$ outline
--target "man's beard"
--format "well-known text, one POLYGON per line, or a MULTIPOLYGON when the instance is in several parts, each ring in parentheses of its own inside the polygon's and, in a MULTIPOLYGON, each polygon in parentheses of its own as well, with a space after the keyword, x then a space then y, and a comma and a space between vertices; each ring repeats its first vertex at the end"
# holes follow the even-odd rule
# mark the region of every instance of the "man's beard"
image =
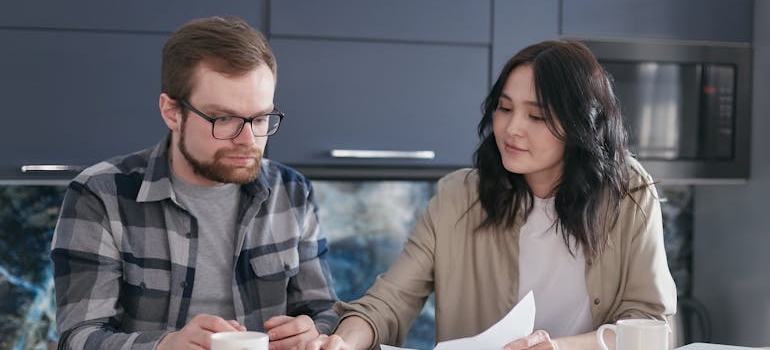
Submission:
MULTIPOLYGON (((215 152, 213 161, 209 162, 205 162, 195 159, 186 147, 185 128, 185 118, 183 117, 181 128, 181 133, 178 147, 180 152, 191 166, 193 170, 196 174, 215 182, 226 183, 245 184, 255 180, 259 173, 262 156, 262 151, 245 147, 240 147, 232 149, 221 149, 215 152), (221 159, 233 154, 241 156, 249 156, 254 158, 255 162, 251 165, 247 167, 237 167, 220 163, 221 159)), ((245 130, 241 132, 246 132, 249 130, 245 130)))

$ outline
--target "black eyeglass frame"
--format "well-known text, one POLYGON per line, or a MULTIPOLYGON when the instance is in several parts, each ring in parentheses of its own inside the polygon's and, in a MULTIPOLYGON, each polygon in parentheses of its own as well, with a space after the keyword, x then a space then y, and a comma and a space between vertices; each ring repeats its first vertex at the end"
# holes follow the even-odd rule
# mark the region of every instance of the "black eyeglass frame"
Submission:
POLYGON ((249 122, 253 137, 265 137, 273 135, 277 132, 283 119, 285 116, 281 111, 276 108, 274 108, 272 112, 251 117, 230 116, 216 117, 211 117, 207 115, 191 105, 190 103, 185 100, 180 99, 179 102, 183 108, 191 111, 200 117, 211 123, 212 127, 211 130, 212 137, 219 140, 229 140, 238 137, 241 133, 245 124, 249 122), (233 118, 240 119, 242 122, 237 131, 231 137, 225 138, 217 137, 214 132, 215 123, 218 119, 233 118), (271 116, 276 116, 279 118, 274 127, 270 127, 265 135, 258 135, 254 134, 254 130, 252 122, 256 119, 262 117, 268 117, 271 116))

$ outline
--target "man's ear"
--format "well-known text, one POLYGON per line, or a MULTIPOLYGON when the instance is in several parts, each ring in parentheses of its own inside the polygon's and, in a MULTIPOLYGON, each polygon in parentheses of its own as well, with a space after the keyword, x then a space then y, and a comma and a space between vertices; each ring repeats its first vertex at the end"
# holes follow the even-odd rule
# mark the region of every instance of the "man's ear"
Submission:
POLYGON ((173 131, 179 131, 181 124, 182 111, 178 102, 170 97, 165 93, 161 93, 159 99, 159 107, 162 118, 169 129, 173 131))

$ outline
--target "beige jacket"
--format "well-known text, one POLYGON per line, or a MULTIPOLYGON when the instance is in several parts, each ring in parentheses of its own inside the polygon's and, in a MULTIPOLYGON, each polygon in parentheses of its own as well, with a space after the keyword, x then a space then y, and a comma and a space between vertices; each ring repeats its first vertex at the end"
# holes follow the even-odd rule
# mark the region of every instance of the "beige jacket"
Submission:
MULTIPOLYGON (((518 232, 525 218, 519 216, 513 230, 504 232, 474 231, 484 216, 477 198, 478 171, 464 168, 447 175, 439 181, 437 194, 431 200, 400 255, 387 272, 379 276, 365 296, 350 303, 337 303, 336 310, 344 317, 355 315, 361 316, 373 326, 376 344, 403 344, 411 323, 431 292, 435 292, 436 341, 440 341, 476 335, 502 318, 518 301, 518 232)), ((586 264, 585 275, 589 296, 592 300, 592 311, 594 327, 624 318, 649 318, 662 319, 675 313, 677 292, 668 268, 663 241, 662 220, 658 196, 654 187, 650 186, 634 193, 622 201, 619 220, 609 234, 609 244, 596 262, 586 264)), ((631 187, 641 185, 649 176, 636 161, 630 160, 635 171, 631 187)))

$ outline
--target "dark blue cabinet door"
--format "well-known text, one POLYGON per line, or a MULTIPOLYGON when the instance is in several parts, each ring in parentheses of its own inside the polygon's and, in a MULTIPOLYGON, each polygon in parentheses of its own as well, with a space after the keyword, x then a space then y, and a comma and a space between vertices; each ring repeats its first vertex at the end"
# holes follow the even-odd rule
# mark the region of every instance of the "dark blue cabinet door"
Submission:
POLYGON ((160 32, 169 33, 185 22, 198 17, 236 15, 244 19, 257 28, 264 29, 262 14, 264 14, 265 0, 232 0, 220 1, 198 0, 166 0, 162 1, 150 0, 115 1, 91 0, 57 1, 5 1, 0 4, 0 27, 43 29, 113 30, 122 31, 160 32))
POLYGON ((279 63, 276 104, 288 114, 278 133, 268 141, 268 154, 270 158, 294 165, 393 165, 466 166, 471 164, 471 155, 476 145, 476 125, 480 117, 480 105, 489 85, 488 76, 489 49, 485 46, 467 46, 377 42, 275 38, 271 42, 279 63), (332 158, 331 150, 435 151, 435 160, 332 158))
MULTIPOLYGON (((159 55, 164 39, 164 35, 148 34, 122 34, 99 32, 0 30, 0 42, 4 43, 4 54, 0 56, 0 95, 3 101, 0 156, 1 163, 0 174, 3 178, 32 177, 43 174, 20 174, 20 167, 26 165, 88 165, 107 157, 144 148, 159 139, 166 130, 159 115, 157 104, 159 92, 159 55)), ((74 174, 49 174, 66 177, 74 174)))
POLYGON ((333 0, 321 2, 305 0, 272 1, 270 8, 270 36, 279 64, 276 104, 288 113, 280 132, 268 142, 268 157, 296 166, 347 166, 458 167, 471 165, 473 152, 477 142, 476 125, 480 117, 480 105, 489 85, 492 1, 462 0, 396 0, 384 2, 376 0, 333 0), (334 150, 366 151, 433 152, 434 159, 410 158, 401 154, 395 158, 342 158, 331 155, 334 150))
POLYGON ((753 0, 747 0, 621 0, 586 0, 582 1, 562 1, 562 35, 569 36, 604 38, 643 38, 743 42, 751 42, 753 26, 753 0))
POLYGON ((495 79, 506 62, 517 52, 527 46, 541 41, 559 39, 559 0, 497 0, 494 1, 493 24, 494 32, 492 50, 492 79, 495 79))
POLYGON ((270 2, 270 35, 284 37, 327 38, 338 38, 372 40, 388 40, 420 42, 479 44, 486 45, 490 43, 491 0, 389 0, 385 1, 377 0, 282 0, 270 2))

